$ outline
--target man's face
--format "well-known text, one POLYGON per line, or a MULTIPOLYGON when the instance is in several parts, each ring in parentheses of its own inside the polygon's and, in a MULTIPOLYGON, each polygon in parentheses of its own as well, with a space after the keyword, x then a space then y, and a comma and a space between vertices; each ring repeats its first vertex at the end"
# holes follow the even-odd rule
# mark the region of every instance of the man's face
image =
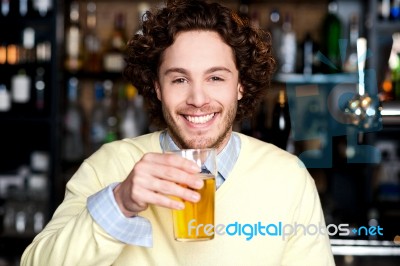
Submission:
POLYGON ((242 98, 242 88, 238 78, 238 72, 234 60, 233 51, 221 38, 217 33, 209 31, 190 31, 179 33, 176 37, 174 43, 164 51, 159 71, 158 82, 156 86, 157 97, 162 103, 163 114, 168 126, 169 133, 180 148, 197 148, 214 147, 220 151, 225 145, 229 139, 236 114, 238 100, 242 98))

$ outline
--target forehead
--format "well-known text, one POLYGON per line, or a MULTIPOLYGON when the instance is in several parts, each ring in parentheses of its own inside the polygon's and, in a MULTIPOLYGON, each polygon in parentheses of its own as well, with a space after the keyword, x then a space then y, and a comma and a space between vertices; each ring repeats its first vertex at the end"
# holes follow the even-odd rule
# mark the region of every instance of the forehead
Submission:
POLYGON ((220 42, 224 43, 223 39, 222 38, 218 32, 209 30, 191 30, 187 31, 183 31, 179 32, 175 35, 173 44, 170 46, 177 45, 180 43, 197 43, 198 40, 205 40, 220 43, 220 42))
POLYGON ((180 63, 178 64, 195 64, 206 63, 205 59, 209 60, 209 63, 215 63, 235 65, 235 61, 233 49, 229 45, 225 43, 221 36, 216 31, 197 30, 193 31, 187 31, 178 33, 175 37, 175 39, 171 46, 165 49, 162 55, 160 65, 173 63, 172 64, 180 63))

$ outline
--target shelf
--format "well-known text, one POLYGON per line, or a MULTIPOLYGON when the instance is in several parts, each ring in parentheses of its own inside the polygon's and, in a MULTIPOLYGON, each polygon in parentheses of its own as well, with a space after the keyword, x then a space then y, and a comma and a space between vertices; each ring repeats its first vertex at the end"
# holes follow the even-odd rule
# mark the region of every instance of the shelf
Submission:
POLYGON ((377 21, 373 27, 371 28, 374 29, 375 29, 375 31, 381 34, 384 34, 396 32, 400 32, 400 22, 381 21, 377 21))
POLYGON ((39 115, 14 114, 0 113, 0 121, 1 123, 8 122, 20 122, 43 123, 48 123, 52 122, 52 118, 47 115, 42 115, 38 114, 39 115))
POLYGON ((39 15, 31 17, 13 16, 9 15, 11 16, 3 17, 5 16, 0 16, 0 25, 4 24, 5 25, 15 24, 18 25, 26 25, 24 26, 32 25, 39 26, 39 25, 43 26, 47 25, 48 28, 52 27, 54 26, 50 24, 48 24, 55 20, 54 19, 51 14, 50 12, 49 14, 43 17, 40 17, 39 15))
MULTIPOLYGON (((23 17, 17 11, 19 1, 13 0, 10 4, 10 14, 6 17, 0 15, 1 35, 1 45, 8 45, 23 46, 23 30, 28 27, 34 28, 34 42, 35 46, 32 50, 32 61, 26 61, 31 57, 30 53, 21 52, 15 64, 4 63, 0 65, 0 83, 5 85, 12 99, 12 77, 18 73, 22 68, 31 79, 30 88, 30 97, 28 102, 22 103, 11 102, 11 109, 6 112, 0 112, 0 123, 2 127, 1 134, 0 172, 3 176, 19 170, 21 166, 27 166, 33 169, 33 153, 40 152, 48 156, 48 166, 45 175, 49 190, 46 200, 37 205, 47 213, 53 213, 64 191, 60 189, 63 183, 59 177, 60 173, 58 168, 59 160, 60 140, 58 139, 60 118, 59 107, 61 100, 59 96, 59 52, 58 38, 62 24, 63 17, 59 17, 59 11, 62 5, 56 4, 56 0, 51 0, 52 8, 44 18, 30 8, 32 12, 23 17), (44 90, 39 94, 35 85, 40 75, 37 72, 38 68, 43 68, 45 72, 42 77, 45 84, 44 90), (44 105, 35 105, 43 101, 44 105)), ((26 229, 25 234, 19 234, 3 225, 4 212, 0 220, 0 265, 3 261, 8 265, 16 265, 23 251, 32 241, 35 235, 31 229, 26 229)), ((11 206, 13 199, 9 194, 1 196, 5 197, 2 206, 11 206)), ((33 201, 24 199, 21 203, 28 206, 33 201)))
POLYGON ((361 256, 359 255, 368 256, 400 256, 400 245, 395 245, 393 241, 366 240, 358 240, 332 239, 330 240, 332 247, 332 251, 334 255, 356 255, 361 256))
POLYGON ((66 72, 68 76, 72 76, 77 78, 80 79, 99 79, 103 80, 108 79, 114 80, 119 79, 124 79, 122 72, 105 72, 107 71, 96 72, 80 71, 82 70, 74 72, 72 71, 70 71, 66 72))
POLYGON ((344 83, 358 83, 358 75, 355 73, 350 73, 328 74, 315 74, 311 75, 297 74, 284 74, 278 73, 280 74, 275 75, 273 79, 274 81, 289 84, 321 84, 344 83))
POLYGON ((37 109, 35 102, 36 95, 32 95, 32 100, 26 103, 18 103, 12 102, 10 111, 4 112, 0 112, 0 121, 3 122, 50 122, 54 117, 54 111, 50 105, 51 105, 50 101, 52 100, 49 95, 45 95, 45 106, 41 109, 37 109))
POLYGON ((400 126, 400 101, 388 101, 386 102, 382 102, 382 109, 381 113, 382 117, 382 122, 384 126, 400 126))

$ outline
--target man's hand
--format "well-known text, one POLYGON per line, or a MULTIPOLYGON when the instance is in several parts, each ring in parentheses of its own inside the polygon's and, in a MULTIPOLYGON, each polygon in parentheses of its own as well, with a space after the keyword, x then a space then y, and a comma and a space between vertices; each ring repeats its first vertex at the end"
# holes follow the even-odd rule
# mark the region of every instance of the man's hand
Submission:
POLYGON ((136 163, 133 169, 125 180, 114 189, 114 195, 117 203, 123 214, 128 217, 131 217, 146 209, 150 203, 152 204, 173 209, 184 209, 184 203, 172 199, 170 196, 174 196, 188 201, 197 202, 200 198, 200 194, 190 189, 200 189, 203 185, 203 180, 195 175, 200 172, 200 168, 193 162, 174 154, 147 153, 136 163))

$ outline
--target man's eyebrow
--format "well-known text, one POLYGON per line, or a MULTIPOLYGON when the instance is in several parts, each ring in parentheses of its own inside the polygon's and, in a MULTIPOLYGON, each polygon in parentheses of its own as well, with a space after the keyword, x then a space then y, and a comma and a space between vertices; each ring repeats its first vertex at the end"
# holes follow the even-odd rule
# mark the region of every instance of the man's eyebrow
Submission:
POLYGON ((207 70, 205 73, 208 74, 219 71, 225 71, 231 73, 232 73, 231 70, 225 67, 221 66, 215 66, 217 67, 213 67, 207 70))
POLYGON ((174 73, 186 74, 189 72, 183 68, 175 67, 174 67, 167 69, 164 73, 164 75, 168 75, 168 74, 172 73, 176 72, 174 73))
MULTIPOLYGON (((173 73, 188 74, 188 72, 186 69, 177 67, 173 67, 168 69, 164 72, 164 75, 169 75, 167 74, 173 73)), ((209 69, 207 69, 205 73, 208 74, 219 71, 223 71, 231 73, 233 72, 229 69, 225 67, 221 66, 217 66, 209 69)))

